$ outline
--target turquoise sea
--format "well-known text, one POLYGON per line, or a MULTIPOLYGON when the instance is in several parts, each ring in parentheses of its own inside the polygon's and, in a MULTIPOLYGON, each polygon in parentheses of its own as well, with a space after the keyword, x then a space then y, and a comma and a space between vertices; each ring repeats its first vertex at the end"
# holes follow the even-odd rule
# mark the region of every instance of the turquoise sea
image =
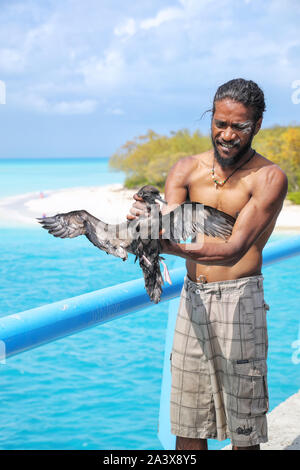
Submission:
MULTIPOLYGON (((0 449, 162 449, 157 434, 160 393, 168 310, 168 303, 157 305, 44 346, 7 360, 6 364, 0 364, 0 427, 0 449)), ((14 228, 0 227, 0 268, 0 316, 4 316, 136 278, 141 276, 139 267, 134 264, 132 257, 125 263, 98 250, 82 237, 71 240, 55 239, 39 228, 14 228)), ((300 289, 299 256, 264 269, 265 297, 271 308, 268 315, 269 339, 269 385, 271 409, 300 389, 300 366, 293 358, 294 351, 293 344, 298 337, 299 325, 299 293, 300 289)), ((123 181, 123 174, 108 171, 108 159, 55 159, 51 160, 0 160, 0 197, 35 191, 76 186, 109 184, 123 181)), ((270 242, 292 234, 274 234, 270 242)), ((210 442, 210 448, 219 448, 226 444, 210 442)), ((172 269, 175 259, 168 256, 168 266, 172 269)))

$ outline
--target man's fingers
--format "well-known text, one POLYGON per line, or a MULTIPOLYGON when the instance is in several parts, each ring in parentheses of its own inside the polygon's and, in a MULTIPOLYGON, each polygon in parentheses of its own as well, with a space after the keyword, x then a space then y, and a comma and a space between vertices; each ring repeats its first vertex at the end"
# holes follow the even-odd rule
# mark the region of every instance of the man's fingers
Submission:
POLYGON ((136 202, 132 205, 130 209, 130 213, 126 215, 127 220, 133 220, 137 218, 142 215, 146 216, 147 214, 148 216, 148 212, 146 204, 143 200, 143 199, 139 197, 136 192, 133 197, 134 198, 136 202))
POLYGON ((148 213, 146 204, 143 202, 137 201, 131 206, 130 210, 130 214, 135 215, 133 216, 147 215, 147 213, 148 213))
POLYGON ((148 211, 147 210, 147 207, 145 203, 143 202, 138 201, 136 202, 132 205, 132 207, 144 212, 148 211))
POLYGON ((135 203, 130 209, 130 213, 126 215, 128 220, 133 220, 142 215, 144 216, 149 214, 148 213, 145 205, 140 203, 135 203))
POLYGON ((143 208, 138 208, 134 206, 132 206, 130 210, 130 214, 135 216, 146 215, 147 215, 147 210, 146 210, 143 208))

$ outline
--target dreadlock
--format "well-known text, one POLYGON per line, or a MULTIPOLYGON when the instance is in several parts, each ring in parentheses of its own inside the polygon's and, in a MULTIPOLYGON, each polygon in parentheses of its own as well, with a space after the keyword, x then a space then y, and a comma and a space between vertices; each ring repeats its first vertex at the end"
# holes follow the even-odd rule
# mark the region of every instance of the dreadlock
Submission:
POLYGON ((224 99, 228 98, 232 100, 243 104, 247 107, 252 107, 254 115, 253 116, 255 122, 262 117, 265 110, 266 109, 263 91, 259 87, 256 83, 251 80, 247 80, 240 78, 236 79, 233 79, 225 83, 218 88, 214 97, 212 113, 213 115, 215 111, 215 103, 224 99))

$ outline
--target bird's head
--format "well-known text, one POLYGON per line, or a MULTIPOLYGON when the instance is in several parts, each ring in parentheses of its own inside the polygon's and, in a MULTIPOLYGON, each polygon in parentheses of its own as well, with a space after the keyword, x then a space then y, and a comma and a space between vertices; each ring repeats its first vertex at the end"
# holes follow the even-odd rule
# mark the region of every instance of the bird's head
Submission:
POLYGON ((139 189, 137 193, 138 196, 143 199, 146 203, 151 204, 155 204, 157 200, 158 201, 163 202, 161 203, 167 204, 167 201, 163 200, 161 196, 159 190, 155 187, 151 185, 146 185, 139 189))

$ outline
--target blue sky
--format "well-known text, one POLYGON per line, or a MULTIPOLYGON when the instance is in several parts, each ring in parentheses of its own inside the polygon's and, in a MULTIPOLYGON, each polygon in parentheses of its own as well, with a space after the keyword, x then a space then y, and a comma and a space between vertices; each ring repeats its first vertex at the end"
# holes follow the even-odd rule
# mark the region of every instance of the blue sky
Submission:
POLYGON ((1 147, 0 157, 80 157, 109 156, 126 141, 151 129, 163 134, 182 128, 209 133, 209 115, 200 120, 201 113, 210 108, 217 86, 232 78, 242 77, 256 81, 264 90, 267 104, 264 125, 300 123, 300 103, 292 99, 295 83, 300 86, 300 0, 141 0, 137 2, 120 0, 0 0, 0 79, 6 84, 6 104, 0 104, 1 147))

